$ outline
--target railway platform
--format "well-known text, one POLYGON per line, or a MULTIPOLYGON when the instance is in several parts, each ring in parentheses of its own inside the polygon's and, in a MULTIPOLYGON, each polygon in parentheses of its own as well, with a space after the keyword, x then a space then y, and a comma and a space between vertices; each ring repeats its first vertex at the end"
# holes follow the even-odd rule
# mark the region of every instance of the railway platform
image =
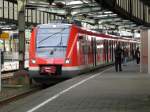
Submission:
POLYGON ((140 73, 139 71, 139 67, 141 67, 134 62, 131 62, 126 65, 128 66, 123 66, 123 71, 121 72, 115 72, 115 68, 113 67, 108 68, 104 70, 98 70, 91 73, 84 74, 66 81, 60 83, 56 85, 36 93, 29 96, 8 104, 9 105, 1 106, 0 108, 0 112, 56 112, 149 112, 150 110, 150 75, 148 74, 140 73))

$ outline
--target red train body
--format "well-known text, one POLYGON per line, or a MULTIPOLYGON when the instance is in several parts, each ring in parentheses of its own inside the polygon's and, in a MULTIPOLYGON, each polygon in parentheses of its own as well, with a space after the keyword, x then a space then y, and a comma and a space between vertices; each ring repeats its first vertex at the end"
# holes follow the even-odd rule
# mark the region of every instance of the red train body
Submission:
POLYGON ((57 78, 58 77, 62 77, 66 78, 74 76, 77 74, 105 65, 112 64, 114 61, 114 49, 116 45, 118 42, 123 46, 125 46, 131 50, 132 49, 137 46, 136 45, 136 41, 134 41, 130 39, 123 39, 119 37, 115 37, 108 35, 102 34, 88 30, 82 28, 73 24, 56 23, 53 23, 49 24, 45 24, 39 25, 35 28, 33 29, 30 42, 29 57, 29 68, 30 76, 33 78, 43 78, 47 79, 53 77, 57 78))

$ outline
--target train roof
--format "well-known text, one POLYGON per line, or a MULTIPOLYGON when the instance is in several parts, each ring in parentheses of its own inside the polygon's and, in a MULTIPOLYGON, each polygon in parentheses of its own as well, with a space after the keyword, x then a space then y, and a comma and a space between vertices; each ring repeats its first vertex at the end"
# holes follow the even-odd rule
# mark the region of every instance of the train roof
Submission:
POLYGON ((70 26, 77 28, 77 29, 79 32, 80 33, 85 33, 89 35, 96 36, 108 39, 109 39, 119 40, 117 39, 121 40, 132 41, 136 42, 138 41, 132 38, 127 38, 113 35, 105 34, 92 30, 84 28, 84 27, 79 26, 75 24, 61 23, 49 23, 47 24, 41 24, 36 27, 41 28, 50 28, 54 27, 65 28, 72 27, 70 26))

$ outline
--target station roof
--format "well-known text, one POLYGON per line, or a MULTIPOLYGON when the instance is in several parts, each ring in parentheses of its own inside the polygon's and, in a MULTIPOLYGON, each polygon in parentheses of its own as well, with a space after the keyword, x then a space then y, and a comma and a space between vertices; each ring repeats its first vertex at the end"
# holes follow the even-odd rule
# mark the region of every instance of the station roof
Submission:
MULTIPOLYGON (((133 13, 124 11, 125 10, 119 7, 121 6, 117 6, 117 8, 115 3, 118 1, 124 3, 123 1, 130 1, 128 0, 23 0, 26 1, 26 8, 30 9, 34 9, 43 11, 51 13, 62 16, 67 18, 76 19, 93 25, 97 25, 104 26, 102 27, 108 29, 112 30, 125 29, 130 30, 130 32, 140 29, 140 27, 146 26, 150 25, 144 21, 144 14, 141 20, 141 17, 140 19, 133 16, 134 12, 131 10, 133 13)), ((150 7, 150 1, 148 0, 137 0, 138 2, 140 1, 147 6, 149 6, 150 7)), ((16 3, 20 0, 6 0, 9 1, 14 2, 16 3)), ((135 1, 133 0, 129 0, 133 2, 135 1)), ((128 7, 130 9, 134 7, 128 7)), ((150 8, 149 9, 149 15, 150 13, 150 8)), ((147 8, 146 6, 145 10, 147 8)), ((121 4, 124 5, 126 4, 121 4)))
POLYGON ((115 29, 119 27, 119 28, 130 29, 135 29, 139 26, 136 23, 126 19, 121 18, 119 15, 113 12, 107 8, 102 6, 97 0, 60 0, 49 0, 49 4, 47 1, 48 0, 28 0, 26 8, 36 8, 39 10, 47 11, 48 12, 53 13, 64 16, 68 17, 72 17, 74 19, 78 19, 81 21, 87 22, 91 24, 98 24, 103 25, 103 26, 111 29, 115 29))

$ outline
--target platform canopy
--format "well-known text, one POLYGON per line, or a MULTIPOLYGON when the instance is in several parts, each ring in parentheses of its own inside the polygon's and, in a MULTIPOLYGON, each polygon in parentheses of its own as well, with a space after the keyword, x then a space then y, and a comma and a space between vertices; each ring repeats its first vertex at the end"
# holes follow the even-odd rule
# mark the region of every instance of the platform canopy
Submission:
POLYGON ((130 20, 135 22, 140 25, 144 25, 145 26, 150 27, 150 0, 94 0, 96 1, 104 7, 109 9, 121 16, 123 18, 130 19, 130 20))
POLYGON ((86 22, 90 24, 97 25, 102 25, 103 27, 107 27, 107 29, 116 29, 120 28, 129 29, 138 29, 136 28, 140 26, 139 25, 126 19, 124 19, 117 14, 112 11, 106 7, 103 7, 103 5, 96 1, 98 0, 27 0, 27 3, 26 8, 33 8, 39 10, 45 11, 51 13, 64 16, 67 18, 75 19, 79 19, 81 21, 86 22))

